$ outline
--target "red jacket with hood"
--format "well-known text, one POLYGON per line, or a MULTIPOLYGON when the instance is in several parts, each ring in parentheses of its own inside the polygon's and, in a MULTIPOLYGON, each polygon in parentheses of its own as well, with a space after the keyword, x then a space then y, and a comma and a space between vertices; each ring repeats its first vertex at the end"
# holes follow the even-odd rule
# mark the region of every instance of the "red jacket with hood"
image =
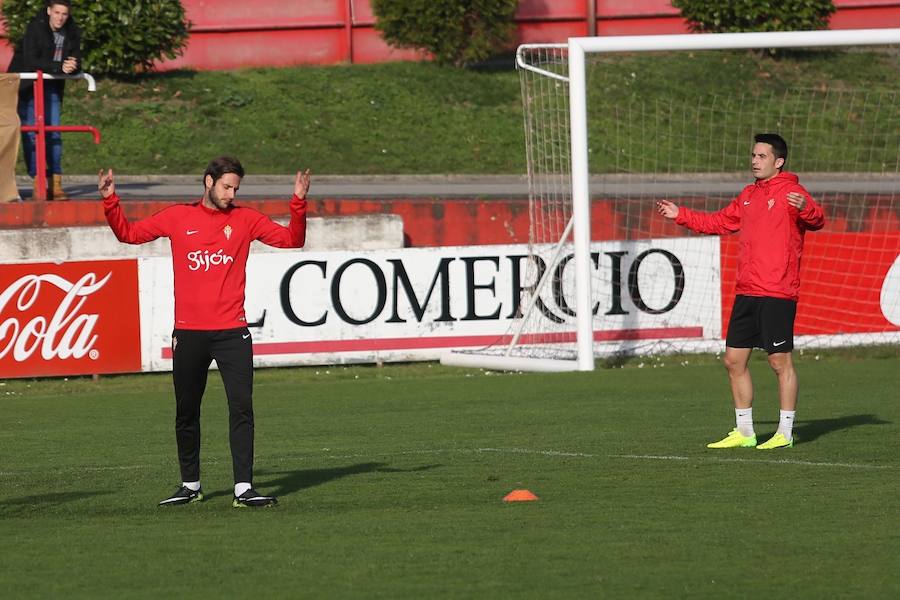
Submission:
POLYGON ((822 209, 799 183, 796 175, 789 172, 782 172, 768 180, 759 180, 748 186, 726 207, 711 214, 680 207, 675 222, 699 233, 720 234, 739 232, 739 252, 736 281, 736 294, 740 295, 782 298, 796 301, 799 295, 800 267, 805 231, 822 229, 825 221, 822 209), (787 203, 787 193, 794 191, 806 196, 806 204, 801 212, 787 203))

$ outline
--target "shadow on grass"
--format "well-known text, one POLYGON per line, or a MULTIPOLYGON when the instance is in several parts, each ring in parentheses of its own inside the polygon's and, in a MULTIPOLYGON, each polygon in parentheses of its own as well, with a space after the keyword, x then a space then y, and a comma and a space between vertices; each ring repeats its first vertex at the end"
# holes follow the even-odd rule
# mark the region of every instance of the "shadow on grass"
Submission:
POLYGON ((197 77, 198 71, 190 69, 176 69, 171 71, 159 72, 155 71, 149 72, 130 74, 125 74, 105 75, 99 78, 102 83, 103 79, 122 83, 135 84, 147 81, 151 83, 172 80, 191 80, 197 77))
MULTIPOLYGON (((306 469, 291 471, 271 471, 261 470, 257 471, 254 479, 259 483, 256 487, 265 489, 265 493, 277 496, 283 496, 349 476, 371 473, 409 473, 425 471, 439 467, 442 465, 426 465, 409 469, 401 469, 389 467, 385 463, 369 462, 340 467, 325 469, 306 469)), ((232 494, 230 490, 213 492, 204 495, 208 499, 232 494)))
POLYGON ((516 68, 516 55, 515 50, 498 53, 482 61, 468 65, 466 68, 471 71, 478 72, 514 72, 516 68))
MULTIPOLYGON (((872 414, 860 414, 826 419, 812 420, 799 422, 793 427, 793 431, 799 441, 804 442, 812 441, 824 435, 838 431, 866 425, 889 425, 893 422, 883 420, 872 414)), ((764 421, 763 423, 777 426, 777 421, 764 421)))
POLYGON ((84 492, 59 492, 33 495, 7 499, 0 502, 0 514, 4 514, 11 515, 11 513, 35 510, 40 510, 57 507, 67 503, 96 496, 110 494, 110 491, 88 491, 84 492))

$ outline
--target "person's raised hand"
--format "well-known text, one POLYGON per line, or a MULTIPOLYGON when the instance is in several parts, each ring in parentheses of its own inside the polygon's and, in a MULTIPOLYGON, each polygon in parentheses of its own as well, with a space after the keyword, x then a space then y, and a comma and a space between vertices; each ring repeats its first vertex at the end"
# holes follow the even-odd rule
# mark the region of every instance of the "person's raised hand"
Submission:
POLYGON ((310 185, 310 170, 306 169, 305 171, 297 171, 294 187, 294 194, 301 199, 305 199, 310 185))
POLYGON ((110 168, 105 175, 101 168, 98 175, 98 189, 102 198, 107 199, 115 193, 115 185, 113 172, 110 168))
POLYGON ((677 205, 667 200, 661 200, 656 203, 657 212, 662 216, 669 219, 675 219, 679 213, 679 209, 677 205))

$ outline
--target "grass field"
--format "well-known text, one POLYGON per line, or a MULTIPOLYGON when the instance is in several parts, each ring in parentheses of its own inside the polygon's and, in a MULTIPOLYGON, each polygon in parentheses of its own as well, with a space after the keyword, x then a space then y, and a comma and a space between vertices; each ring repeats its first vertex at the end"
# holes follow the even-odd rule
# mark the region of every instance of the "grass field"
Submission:
MULTIPOLYGON (((96 147, 85 134, 66 134, 63 171, 70 174, 92 174, 107 165, 124 174, 187 174, 200 172, 208 157, 224 153, 238 154, 250 174, 292 174, 300 164, 319 174, 525 174, 523 119, 519 80, 511 59, 490 68, 461 70, 416 63, 242 70, 229 72, 179 72, 151 75, 128 81, 102 79, 96 93, 88 94, 82 82, 69 84, 62 117, 65 124, 89 124, 100 128, 104 141, 96 147)), ((646 118, 656 120, 672 118, 662 107, 670 105, 669 89, 692 98, 719 97, 717 112, 698 114, 699 124, 685 123, 691 139, 722 139, 747 138, 727 117, 733 107, 728 104, 744 97, 763 114, 782 110, 763 106, 759 94, 784 94, 788 88, 816 89, 819 95, 853 89, 869 92, 868 105, 879 90, 896 90, 900 72, 900 52, 834 52, 791 54, 775 59, 748 52, 712 53, 683 53, 677 56, 635 55, 610 59, 599 66, 605 77, 591 78, 591 107, 599 97, 625 102, 638 99, 646 106, 646 118)), ((621 152, 633 152, 632 147, 603 147, 624 116, 601 110, 591 118, 592 168, 601 173, 620 169, 656 169, 660 167, 641 152, 623 166, 621 152)), ((809 148, 844 147, 833 142, 833 128, 814 129, 806 143, 809 148)), ((880 101, 873 119, 883 120, 887 132, 896 128, 898 105, 880 101)), ((839 102, 834 121, 853 124, 859 119, 859 106, 839 102)), ((882 155, 875 152, 854 166, 859 170, 883 170, 882 155)), ((821 113, 820 103, 790 109, 798 114, 821 113)), ((896 157, 896 145, 888 145, 892 162, 896 157)), ((790 124, 778 122, 783 132, 790 124)))
MULTIPOLYGON (((263 370, 257 374, 257 488, 281 497, 279 507, 255 511, 232 509, 225 399, 218 378, 211 378, 204 409, 203 481, 208 500, 192 506, 161 509, 155 503, 174 489, 178 479, 172 426, 174 405, 168 375, 0 382, 0 587, 7 598, 138 597, 334 597, 669 598, 673 597, 894 598, 900 596, 900 406, 898 402, 898 348, 796 356, 802 385, 795 449, 706 451, 704 443, 727 432, 734 422, 723 369, 710 357, 635 359, 588 374, 497 374, 421 365, 263 370), (516 488, 531 489, 540 501, 506 505, 501 497, 516 488)), ((765 440, 778 421, 773 379, 763 360, 754 359, 757 432, 765 440)))

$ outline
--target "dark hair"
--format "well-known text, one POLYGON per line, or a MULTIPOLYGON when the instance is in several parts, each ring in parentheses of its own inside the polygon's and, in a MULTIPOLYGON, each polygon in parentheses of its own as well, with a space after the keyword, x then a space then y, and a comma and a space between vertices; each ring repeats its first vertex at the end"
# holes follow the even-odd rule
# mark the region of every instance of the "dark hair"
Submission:
POLYGON ((210 162, 205 171, 202 180, 205 187, 206 176, 212 176, 212 186, 225 174, 230 173, 237 174, 240 178, 244 178, 244 170, 239 160, 230 156, 219 156, 210 162))
MULTIPOLYGON (((774 133, 761 133, 755 135, 754 138, 755 143, 760 143, 769 144, 773 149, 774 155, 776 158, 782 158, 786 164, 788 153, 788 149, 786 141, 779 135, 774 133)), ((782 163, 782 168, 785 166, 782 163)))

